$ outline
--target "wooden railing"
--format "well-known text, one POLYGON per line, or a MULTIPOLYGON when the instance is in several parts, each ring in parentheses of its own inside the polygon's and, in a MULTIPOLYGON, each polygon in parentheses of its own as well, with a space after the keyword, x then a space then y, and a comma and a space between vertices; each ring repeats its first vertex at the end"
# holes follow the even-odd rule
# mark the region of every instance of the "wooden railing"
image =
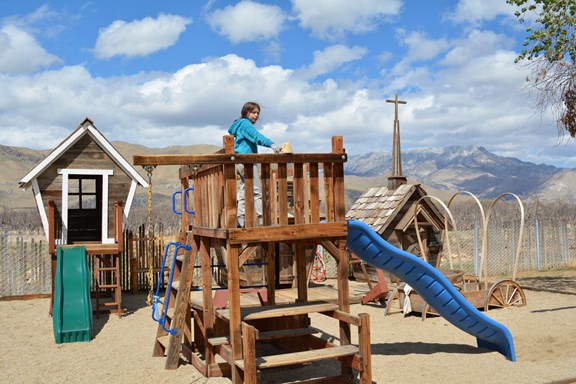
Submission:
MULTIPOLYGON (((134 165, 148 166, 167 165, 180 165, 179 174, 184 190, 189 184, 193 185, 195 215, 192 224, 195 230, 207 236, 217 237, 228 236, 220 231, 229 231, 237 229, 237 181, 236 166, 241 163, 244 167, 244 194, 246 223, 244 228, 266 227, 272 237, 282 237, 296 239, 300 236, 310 237, 310 234, 302 233, 308 224, 327 223, 323 227, 326 233, 318 233, 319 237, 346 236, 344 176, 344 164, 347 159, 341 135, 332 138, 331 153, 283 154, 234 154, 234 136, 225 136, 223 141, 224 147, 220 153, 210 154, 170 155, 134 155, 134 165), (253 170, 255 165, 259 168, 263 208, 261 224, 258 220, 254 203, 254 185, 256 181, 253 170), (276 230, 273 228, 288 226, 293 229, 276 230)), ((235 241, 253 241, 258 239, 243 237, 238 231, 235 241)))
MULTIPOLYGON (((114 207, 114 239, 115 243, 112 246, 103 244, 100 246, 97 244, 91 244, 89 249, 86 250, 90 253, 98 254, 100 250, 102 254, 119 253, 124 249, 123 224, 123 203, 119 200, 114 207)), ((55 221, 60 219, 60 215, 56 215, 56 207, 54 201, 50 200, 48 203, 48 249, 50 254, 55 255, 56 251, 56 238, 61 239, 62 224, 55 221)))
POLYGON ((190 155, 188 160, 194 164, 180 168, 180 177, 189 179, 194 186, 194 206, 195 212, 194 227, 217 229, 233 229, 237 227, 237 183, 236 164, 242 164, 244 168, 244 193, 246 228, 277 226, 284 226, 340 222, 345 221, 345 203, 343 165, 347 158, 342 145, 342 137, 332 138, 332 152, 324 154, 265 154, 243 155, 233 153, 233 137, 227 135, 224 139, 224 153, 211 155, 190 155), (262 215, 260 223, 255 208, 254 184, 259 184, 262 195, 262 215), (256 180, 253 167, 258 165, 260 178, 256 180))

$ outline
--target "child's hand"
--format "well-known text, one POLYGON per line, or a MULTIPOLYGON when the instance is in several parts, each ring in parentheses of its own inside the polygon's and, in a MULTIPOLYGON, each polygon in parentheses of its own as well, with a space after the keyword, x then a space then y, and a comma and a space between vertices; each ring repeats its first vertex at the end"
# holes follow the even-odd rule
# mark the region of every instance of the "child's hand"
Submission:
POLYGON ((281 153, 281 148, 280 146, 276 144, 273 144, 272 143, 271 148, 274 152, 275 153, 281 153))

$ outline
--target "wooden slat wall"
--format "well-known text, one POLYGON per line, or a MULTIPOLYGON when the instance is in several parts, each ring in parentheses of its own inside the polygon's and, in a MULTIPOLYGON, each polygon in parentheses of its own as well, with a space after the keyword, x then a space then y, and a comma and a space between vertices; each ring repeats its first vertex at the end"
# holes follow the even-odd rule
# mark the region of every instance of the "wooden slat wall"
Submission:
MULTIPOLYGON (((342 161, 334 162, 290 162, 290 158, 283 162, 280 156, 277 162, 263 165, 263 169, 260 173, 260 181, 263 199, 263 225, 283 225, 318 223, 324 219, 328 222, 340 221, 344 220, 345 211, 344 202, 343 168, 342 161), (323 199, 320 198, 321 189, 319 185, 323 185, 323 199), (293 201, 293 206, 289 206, 289 201, 293 201), (334 198, 336 192, 338 198, 334 198), (271 218, 269 224, 267 218, 271 218)), ((224 165, 204 168, 200 167, 197 173, 192 178, 195 194, 200 194, 202 207, 196 207, 195 226, 211 228, 226 229, 226 223, 221 219, 226 209, 224 198, 224 165)), ((253 162, 243 162, 245 173, 245 206, 246 217, 253 217, 247 221, 246 227, 258 226, 252 188, 254 182, 252 169, 257 160, 253 162)), ((227 208, 236 212, 236 201, 227 208)))

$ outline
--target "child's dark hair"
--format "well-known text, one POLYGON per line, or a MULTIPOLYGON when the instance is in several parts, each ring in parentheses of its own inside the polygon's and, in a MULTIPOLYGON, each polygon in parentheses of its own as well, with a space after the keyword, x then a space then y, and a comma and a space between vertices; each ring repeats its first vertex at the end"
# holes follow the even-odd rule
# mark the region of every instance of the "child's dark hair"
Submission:
POLYGON ((241 117, 243 118, 245 118, 249 115, 247 114, 251 112, 255 109, 261 110, 261 109, 258 103, 254 102, 246 102, 243 106, 241 112, 241 117))

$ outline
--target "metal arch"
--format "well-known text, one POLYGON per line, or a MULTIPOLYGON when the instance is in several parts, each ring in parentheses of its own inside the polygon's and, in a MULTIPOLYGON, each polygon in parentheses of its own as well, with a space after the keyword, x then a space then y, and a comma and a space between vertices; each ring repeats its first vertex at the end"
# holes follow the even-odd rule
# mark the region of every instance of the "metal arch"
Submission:
MULTIPOLYGON (((414 219, 416 234, 418 239, 418 243, 422 254, 423 259, 427 262, 428 261, 425 252, 419 230, 417 216, 417 211, 421 201, 428 198, 436 200, 445 210, 445 221, 448 214, 455 231, 457 232, 457 228, 456 223, 449 209, 441 200, 434 196, 426 195, 419 198, 414 208, 414 219)), ((459 236, 457 236, 457 250, 460 267, 460 269, 463 269, 462 262, 460 245, 459 236)), ((448 236, 446 236, 447 242, 448 251, 450 267, 451 269, 453 268, 452 257, 450 248, 450 244, 448 236)))
MULTIPOLYGON (((515 193, 507 192, 502 194, 495 199, 492 204, 488 210, 486 220, 486 224, 485 233, 487 233, 487 228, 490 217, 493 209, 495 205, 499 200, 505 196, 509 195, 515 198, 519 204, 521 219, 515 259, 512 277, 512 280, 515 280, 518 265, 519 257, 521 252, 523 236, 525 218, 525 214, 523 205, 521 200, 515 193)), ((485 273, 487 274, 487 265, 485 273)))
MULTIPOLYGON (((479 285, 483 281, 482 276, 483 268, 486 272, 488 267, 484 268, 484 263, 488 264, 487 263, 487 230, 486 232, 487 224, 487 220, 485 212, 483 207, 481 203, 477 197, 472 193, 468 191, 460 191, 462 192, 457 192, 451 196, 447 204, 449 208, 453 200, 460 194, 466 194, 473 198, 478 206, 481 215, 483 232, 481 257, 480 264, 480 269, 477 275, 479 285)), ((487 275, 484 275, 484 278, 487 279, 487 275)))

